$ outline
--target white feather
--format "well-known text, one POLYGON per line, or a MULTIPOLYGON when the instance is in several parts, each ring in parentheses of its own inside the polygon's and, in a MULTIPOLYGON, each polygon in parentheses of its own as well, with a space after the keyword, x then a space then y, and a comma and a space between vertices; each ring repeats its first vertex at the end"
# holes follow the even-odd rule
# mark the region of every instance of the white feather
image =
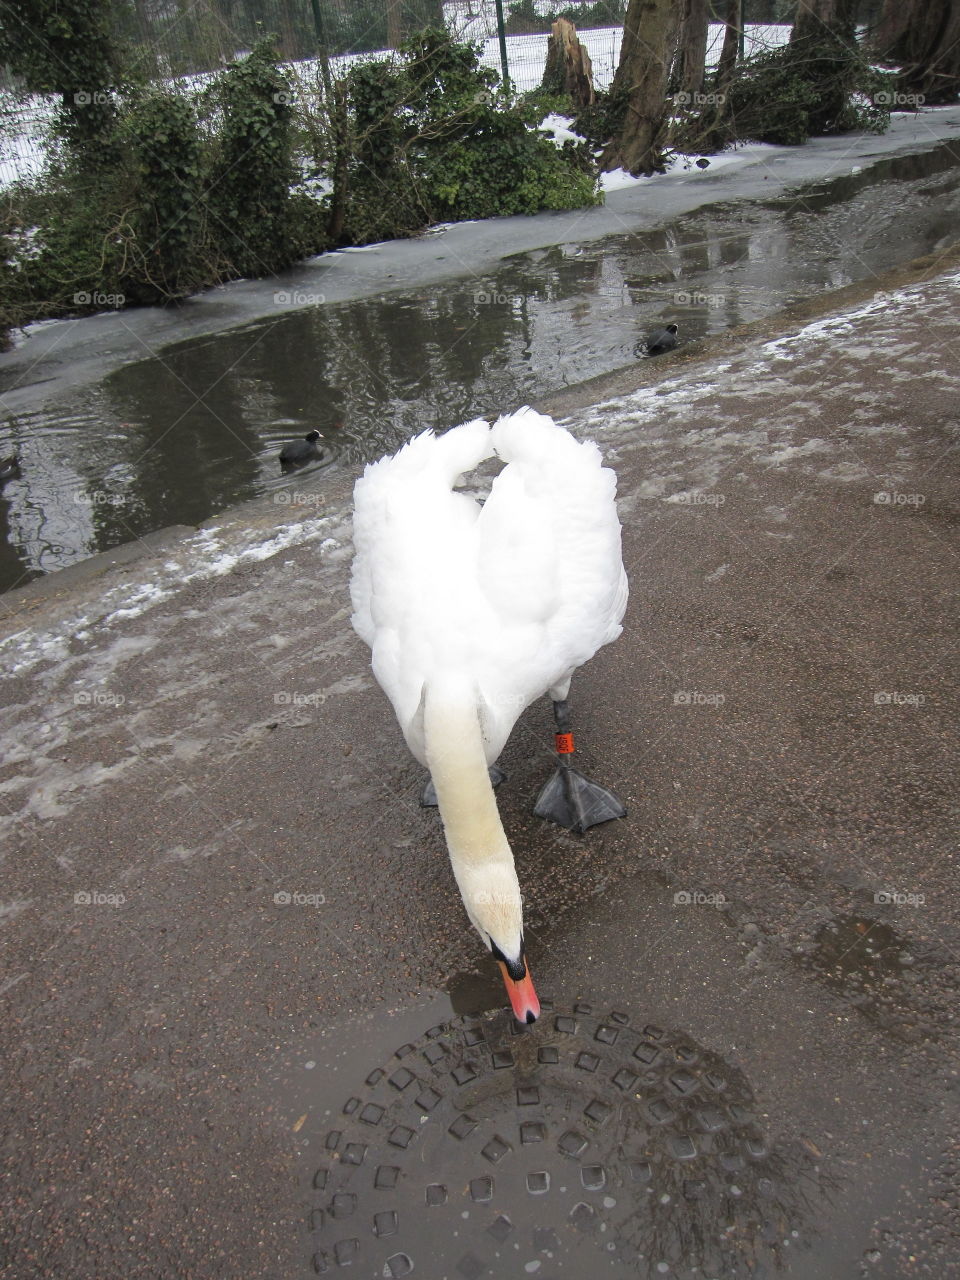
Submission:
POLYGON ((374 674, 392 702, 411 751, 426 764, 422 707, 427 686, 446 685, 477 705, 488 764, 496 759, 524 708, 548 691, 564 697, 572 672, 620 634, 627 596, 615 502, 616 479, 593 442, 580 443, 549 418, 526 407, 490 426, 478 419, 437 437, 427 430, 395 454, 367 467, 355 488, 354 538, 356 550, 351 587, 356 630, 371 648, 374 674), (495 454, 505 463, 484 505, 453 489, 458 478, 495 454))

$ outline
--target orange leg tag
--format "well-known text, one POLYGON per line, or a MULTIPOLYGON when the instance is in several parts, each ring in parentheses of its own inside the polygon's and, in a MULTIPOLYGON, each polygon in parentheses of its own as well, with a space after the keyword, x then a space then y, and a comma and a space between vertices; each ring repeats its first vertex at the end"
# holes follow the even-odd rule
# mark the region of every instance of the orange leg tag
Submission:
POLYGON ((574 738, 572 733, 557 733, 555 736, 557 754, 570 754, 574 752, 574 738))

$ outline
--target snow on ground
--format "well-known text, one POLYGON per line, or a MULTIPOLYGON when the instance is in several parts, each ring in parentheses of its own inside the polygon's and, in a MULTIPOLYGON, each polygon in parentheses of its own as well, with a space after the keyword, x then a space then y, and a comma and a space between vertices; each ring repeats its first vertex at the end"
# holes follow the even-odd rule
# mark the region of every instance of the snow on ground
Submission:
MULTIPOLYGON (((778 149, 769 144, 754 143, 741 145, 719 154, 708 157, 708 164, 702 168, 695 163, 697 156, 676 153, 668 160, 665 174, 657 175, 660 179, 704 172, 709 172, 754 160, 763 152, 772 152, 778 149)), ((549 114, 539 126, 540 131, 548 135, 560 147, 565 141, 582 142, 582 137, 575 132, 573 119, 555 114, 549 114)), ((605 193, 631 187, 649 180, 643 177, 635 177, 619 168, 601 175, 601 188, 605 193)))
POLYGON ((228 518, 221 524, 184 539, 162 565, 152 564, 149 581, 138 581, 136 574, 101 592, 94 588, 78 609, 49 629, 30 627, 6 637, 0 644, 5 672, 9 677, 26 672, 42 660, 67 659, 73 639, 86 639, 94 628, 99 634, 141 614, 176 594, 186 584, 223 576, 239 566, 268 559, 292 546, 320 539, 319 550, 326 554, 342 545, 332 534, 338 519, 324 515, 281 526, 267 535, 260 529, 247 529, 228 518))
MULTIPOLYGON (((765 153, 773 154, 781 149, 771 144, 750 143, 734 146, 720 154, 708 156, 709 164, 702 169, 695 164, 696 156, 679 153, 673 154, 667 162, 665 174, 656 175, 658 180, 681 177, 691 174, 714 173, 720 169, 751 162, 765 153)), ((621 168, 601 175, 601 188, 606 192, 627 188, 650 180, 643 177, 634 177, 621 168)))
POLYGON ((566 141, 581 142, 585 140, 573 130, 573 122, 571 118, 555 114, 548 114, 541 123, 539 130, 549 135, 559 147, 566 141))
MULTIPOLYGON (((487 46, 484 60, 499 70, 499 49, 497 39, 496 7, 492 0, 450 0, 442 6, 446 26, 458 39, 484 42, 487 46)), ((512 78, 524 89, 536 87, 542 75, 547 37, 546 33, 524 36, 507 36, 508 58, 512 78), (520 84, 520 71, 514 67, 513 51, 534 48, 539 51, 539 67, 535 82, 520 84)), ((596 81, 604 88, 609 82, 618 59, 622 24, 602 28, 578 30, 579 38, 587 45, 594 63, 595 77, 601 71, 608 78, 596 81), (611 56, 614 60, 608 71, 602 71, 611 56)), ((745 54, 749 56, 785 43, 791 31, 790 24, 748 24, 745 30, 745 54)), ((718 63, 725 29, 723 24, 715 23, 709 25, 706 61, 708 67, 718 63)), ((568 6, 558 0, 534 0, 535 11, 543 16, 568 6)), ((521 53, 517 66, 529 60, 521 53)), ((509 17, 509 2, 504 6, 509 17)))
MULTIPOLYGON (((30 179, 41 171, 45 157, 45 135, 54 111, 54 99, 35 96, 18 103, 8 94, 0 93, 0 112, 3 118, 0 133, 0 189, 19 179, 30 179)), ((500 72, 501 66, 499 45, 496 34, 494 5, 472 5, 469 0, 459 0, 447 6, 449 27, 459 38, 483 41, 482 63, 500 72)), ((548 36, 544 34, 507 37, 508 68, 514 89, 524 92, 537 88, 542 80, 548 36)), ((599 89, 608 88, 619 60, 622 26, 586 30, 579 33, 593 60, 594 82, 599 89)), ((744 48, 748 55, 786 43, 791 29, 785 25, 747 25, 744 48)), ((284 65, 292 81, 294 99, 315 94, 319 76, 318 61, 309 60, 284 65)), ((390 50, 373 53, 348 54, 330 60, 334 72, 342 72, 353 64, 392 56, 390 50)), ((719 58, 724 29, 721 24, 711 24, 708 35, 707 66, 714 66, 719 58)), ((187 88, 197 89, 209 82, 214 73, 203 73, 176 81, 187 88)))
MULTIPOLYGON (((537 88, 541 82, 545 64, 548 35, 542 34, 507 37, 509 71, 513 87, 524 92, 537 88)), ((579 31, 578 36, 589 52, 593 65, 594 83, 599 90, 609 87, 619 60, 623 27, 607 27, 579 31)), ((745 29, 745 54, 749 56, 786 43, 791 30, 789 25, 752 25, 745 29)), ((720 24, 711 24, 708 33, 706 65, 711 68, 718 62, 725 28, 720 24)), ((495 37, 486 39, 482 60, 485 64, 500 70, 499 43, 495 37)))

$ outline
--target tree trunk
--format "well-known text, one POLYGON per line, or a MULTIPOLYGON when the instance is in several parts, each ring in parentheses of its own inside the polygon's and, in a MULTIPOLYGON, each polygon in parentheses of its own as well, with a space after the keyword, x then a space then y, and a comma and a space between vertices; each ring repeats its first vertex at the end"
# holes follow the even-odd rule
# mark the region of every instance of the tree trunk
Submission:
POLYGON ((552 24, 552 32, 548 40, 546 63, 541 87, 547 91, 568 96, 578 108, 592 105, 595 101, 591 59, 585 47, 579 42, 573 23, 563 18, 552 24))
POLYGON ((403 39, 403 24, 401 0, 385 0, 386 8, 387 46, 392 49, 398 49, 403 39))
POLYGON ((840 36, 843 40, 851 42, 855 41, 856 15, 860 0, 798 0, 790 42, 795 43, 804 40, 819 40, 825 35, 840 36))
POLYGON ((708 32, 708 0, 683 0, 677 54, 671 79, 676 91, 687 95, 686 101, 693 102, 696 95, 702 93, 705 74, 705 62, 708 32))
POLYGON ((886 60, 901 64, 903 70, 898 82, 898 89, 928 103, 955 102, 960 94, 960 5, 950 0, 886 0, 873 45, 874 52, 886 60))
POLYGON ((334 139, 335 155, 332 196, 327 227, 327 232, 334 246, 339 243, 343 232, 348 194, 350 149, 349 124, 346 84, 341 78, 333 83, 332 92, 328 95, 327 102, 329 106, 331 131, 334 139))
POLYGON ((738 54, 743 17, 743 0, 728 0, 725 21, 726 25, 723 43, 717 71, 717 91, 721 94, 725 93, 735 67, 738 54))
POLYGON ((611 89, 611 98, 622 105, 623 113, 618 132, 607 145, 601 160, 601 169, 607 171, 621 167, 634 175, 654 173, 660 166, 659 148, 665 129, 665 97, 676 31, 678 14, 674 0, 630 0, 625 19, 620 59, 611 89))

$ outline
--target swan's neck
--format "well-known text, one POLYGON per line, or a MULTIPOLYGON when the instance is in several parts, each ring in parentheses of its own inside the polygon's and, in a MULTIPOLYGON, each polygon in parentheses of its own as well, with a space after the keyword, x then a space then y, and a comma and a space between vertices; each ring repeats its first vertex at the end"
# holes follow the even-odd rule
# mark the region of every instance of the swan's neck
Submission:
POLYGON ((513 867, 513 857, 501 822, 487 768, 476 697, 466 690, 428 689, 424 709, 424 732, 427 762, 433 780, 452 864, 459 880, 461 871, 478 870, 492 863, 507 862, 513 867))

